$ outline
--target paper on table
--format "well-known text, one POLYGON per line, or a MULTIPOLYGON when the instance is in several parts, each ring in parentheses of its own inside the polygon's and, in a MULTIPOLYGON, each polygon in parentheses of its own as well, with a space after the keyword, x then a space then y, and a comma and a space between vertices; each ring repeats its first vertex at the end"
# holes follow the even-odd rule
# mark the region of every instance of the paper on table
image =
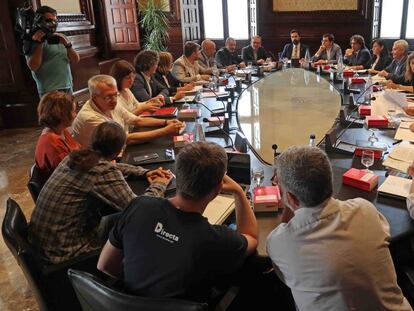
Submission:
POLYGON ((389 156, 389 157, 382 162, 383 166, 395 169, 404 173, 406 173, 407 172, 410 165, 410 163, 394 159, 389 156))
POLYGON ((400 126, 397 131, 394 138, 396 140, 404 140, 412 142, 414 142, 414 134, 411 130, 407 128, 403 128, 400 126))
MULTIPOLYGON (((371 77, 372 80, 376 82, 385 81, 386 81, 386 78, 383 77, 378 75, 375 75, 371 77)), ((368 78, 365 78, 366 81, 368 78)))
POLYGON ((400 128, 407 129, 409 129, 411 125, 413 122, 414 121, 410 120, 409 121, 401 119, 400 128))
POLYGON ((394 159, 403 161, 411 163, 414 161, 414 145, 408 144, 401 144, 399 145, 394 147, 391 152, 389 156, 390 157, 394 159))
POLYGON ((214 93, 211 91, 205 91, 207 92, 202 92, 201 95, 202 98, 213 98, 217 96, 228 95, 228 92, 214 92, 214 93))
POLYGON ((201 85, 195 85, 193 89, 188 91, 185 91, 186 94, 191 94, 195 93, 203 88, 203 86, 201 85))
POLYGON ((409 195, 410 191, 411 184, 411 180, 406 178, 398 177, 390 175, 386 179, 380 186, 377 191, 380 193, 388 194, 405 198, 409 195))
POLYGON ((394 91, 386 90, 384 93, 384 98, 389 101, 397 105, 402 108, 408 106, 406 97, 405 93, 396 92, 394 91))
POLYGON ((207 218, 210 224, 222 224, 233 211, 235 208, 235 201, 233 196, 219 195, 213 200, 209 203, 204 212, 203 216, 207 218))

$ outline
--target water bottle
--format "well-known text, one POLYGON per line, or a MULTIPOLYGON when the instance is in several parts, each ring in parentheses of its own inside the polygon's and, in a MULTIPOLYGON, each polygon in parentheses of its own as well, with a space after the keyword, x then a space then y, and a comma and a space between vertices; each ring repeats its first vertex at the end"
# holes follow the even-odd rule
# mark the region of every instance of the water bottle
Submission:
POLYGON ((305 69, 309 69, 311 61, 309 49, 307 49, 305 54, 304 61, 304 67, 305 69))
POLYGON ((316 146, 315 141, 315 136, 316 138, 315 134, 310 134, 309 146, 311 147, 315 147, 316 146))
POLYGON ((343 73, 344 67, 343 58, 341 54, 340 54, 338 58, 337 67, 337 75, 339 79, 342 79, 343 77, 343 73))
POLYGON ((218 80, 219 81, 217 76, 213 75, 212 78, 211 84, 211 88, 215 91, 218 91, 219 89, 219 84, 218 80))
POLYGON ((369 75, 366 82, 366 88, 367 88, 365 92, 365 101, 363 101, 367 104, 369 104, 371 103, 372 93, 372 84, 373 84, 372 80, 371 75, 369 75))
POLYGON ((205 141, 205 137, 204 130, 201 117, 198 119, 197 119, 195 124, 194 127, 193 132, 194 142, 203 141, 205 141))

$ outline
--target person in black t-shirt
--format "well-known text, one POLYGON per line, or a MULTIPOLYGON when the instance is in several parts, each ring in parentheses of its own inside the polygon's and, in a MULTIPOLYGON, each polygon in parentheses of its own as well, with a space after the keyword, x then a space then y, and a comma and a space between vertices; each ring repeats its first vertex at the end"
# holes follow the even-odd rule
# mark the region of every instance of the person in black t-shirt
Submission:
POLYGON ((223 148, 213 143, 198 142, 185 146, 179 153, 176 161, 177 185, 177 193, 175 197, 167 199, 140 197, 132 201, 130 205, 123 213, 118 222, 114 227, 99 259, 98 269, 113 276, 122 276, 127 289, 136 294, 152 297, 179 297, 195 300, 206 301, 210 285, 233 273, 242 266, 245 256, 253 253, 257 246, 257 223, 253 212, 241 187, 225 174, 227 167, 227 157, 223 148), (237 231, 233 231, 226 226, 210 225, 202 214, 207 206, 222 190, 233 195, 235 199, 237 231))

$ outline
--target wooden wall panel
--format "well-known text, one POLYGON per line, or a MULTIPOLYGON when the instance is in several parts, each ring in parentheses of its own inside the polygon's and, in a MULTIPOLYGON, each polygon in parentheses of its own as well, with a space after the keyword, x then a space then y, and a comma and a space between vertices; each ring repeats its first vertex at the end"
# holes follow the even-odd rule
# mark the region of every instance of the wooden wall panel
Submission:
POLYGON ((321 37, 323 33, 333 33, 336 38, 336 42, 344 49, 349 46, 349 39, 351 35, 358 34, 363 35, 367 42, 371 41, 372 16, 373 0, 359 0, 357 11, 336 11, 296 12, 290 12, 286 13, 274 12, 272 8, 272 1, 259 0, 257 3, 258 16, 257 21, 258 32, 263 38, 263 44, 266 49, 270 50, 277 55, 286 43, 290 42, 290 29, 296 29, 301 33, 302 41, 311 46, 311 52, 315 53, 321 43, 321 37))

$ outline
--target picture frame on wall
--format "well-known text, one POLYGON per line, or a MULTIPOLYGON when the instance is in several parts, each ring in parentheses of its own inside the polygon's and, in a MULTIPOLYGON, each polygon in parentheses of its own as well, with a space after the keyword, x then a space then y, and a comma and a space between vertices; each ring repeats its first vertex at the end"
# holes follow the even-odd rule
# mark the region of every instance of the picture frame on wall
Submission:
POLYGON ((341 10, 350 11, 354 11, 358 10, 358 0, 273 0, 273 11, 278 12, 300 12, 323 11, 336 11, 341 10))

